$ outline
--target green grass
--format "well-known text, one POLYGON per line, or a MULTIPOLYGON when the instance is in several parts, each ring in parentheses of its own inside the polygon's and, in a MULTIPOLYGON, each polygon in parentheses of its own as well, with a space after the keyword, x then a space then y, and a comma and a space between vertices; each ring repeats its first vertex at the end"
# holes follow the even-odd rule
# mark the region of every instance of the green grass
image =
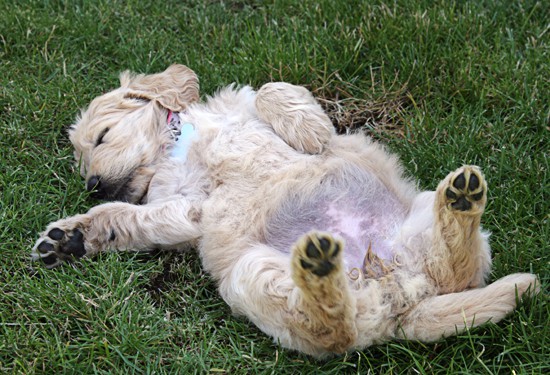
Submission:
MULTIPOLYGON (((550 104, 549 5, 548 1, 330 1, 126 1, 0 1, 0 288, 0 373, 183 373, 258 373, 463 374, 470 373, 537 374, 550 372, 548 283, 549 279, 550 207, 549 203, 550 104), (535 272, 541 277, 544 293, 524 303, 507 319, 437 343, 390 343, 322 362, 281 348, 244 319, 233 317, 194 254, 107 254, 50 272, 29 263, 29 252, 38 234, 51 220, 85 211, 96 203, 88 199, 74 167, 66 129, 80 109, 96 96, 116 86, 119 71, 157 72, 174 62, 185 63, 198 73, 204 95, 233 81, 258 87, 269 80, 283 80, 308 86, 318 96, 360 117, 355 122, 402 156, 404 164, 425 189, 433 189, 449 170, 467 162, 482 166, 490 185, 488 209, 482 223, 493 232, 491 239, 494 255, 493 279, 515 272, 535 272)), ((352 123, 339 123, 341 131, 352 123)))

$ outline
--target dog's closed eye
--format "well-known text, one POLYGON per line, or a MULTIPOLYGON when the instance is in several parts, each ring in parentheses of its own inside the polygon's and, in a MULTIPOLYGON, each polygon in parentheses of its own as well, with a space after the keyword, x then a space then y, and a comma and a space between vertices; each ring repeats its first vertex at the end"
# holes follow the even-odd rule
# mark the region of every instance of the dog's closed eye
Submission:
POLYGON ((151 100, 152 99, 148 97, 143 94, 134 92, 131 92, 124 95, 125 100, 126 99, 130 99, 139 101, 144 102, 150 102, 151 100))
POLYGON ((104 136, 106 135, 109 130, 109 128, 107 127, 100 133, 96 141, 95 147, 96 145, 96 147, 103 143, 104 136))

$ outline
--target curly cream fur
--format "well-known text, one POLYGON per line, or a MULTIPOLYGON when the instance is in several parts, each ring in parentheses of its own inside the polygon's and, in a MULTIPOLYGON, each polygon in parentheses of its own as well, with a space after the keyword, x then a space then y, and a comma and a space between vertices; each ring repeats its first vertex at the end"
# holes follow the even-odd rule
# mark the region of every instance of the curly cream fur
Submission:
POLYGON ((403 174, 398 158, 364 135, 336 135, 327 116, 306 89, 283 83, 267 83, 257 93, 248 87, 229 86, 201 103, 194 103, 198 97, 198 81, 192 71, 182 66, 173 66, 158 75, 122 75, 120 88, 96 98, 69 132, 84 177, 99 176, 126 202, 104 203, 86 213, 51 223, 33 249, 33 259, 44 259, 51 268, 85 251, 86 257, 105 250, 182 249, 193 245, 199 250, 204 267, 217 282, 219 292, 235 313, 243 314, 283 346, 318 356, 348 351, 394 339, 433 341, 491 320, 496 322, 514 309, 517 295, 537 290, 537 278, 530 274, 513 274, 484 287, 490 267, 488 235, 480 230, 480 219, 486 203, 486 184, 478 167, 463 166, 442 181, 435 192, 420 192, 403 174), (181 120, 194 125, 197 135, 185 160, 170 157, 173 141, 165 125, 169 110, 180 111, 181 120), (326 229, 337 222, 340 235, 363 236, 368 232, 378 241, 364 249, 363 264, 354 263, 351 243, 326 229), (354 231, 356 215, 373 213, 372 223, 354 231), (322 228, 299 220, 307 212, 312 223, 319 217, 335 222, 322 228), (303 227, 292 246, 283 245, 286 237, 303 227), (384 251, 391 252, 393 260, 384 259, 384 251), (466 188, 458 180, 466 178, 466 188))

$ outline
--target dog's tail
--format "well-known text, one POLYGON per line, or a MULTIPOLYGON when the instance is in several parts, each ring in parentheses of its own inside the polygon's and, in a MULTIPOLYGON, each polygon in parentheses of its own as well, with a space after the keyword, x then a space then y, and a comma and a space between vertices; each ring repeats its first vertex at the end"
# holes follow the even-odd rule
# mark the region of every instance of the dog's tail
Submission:
POLYGON ((483 288, 475 289, 432 297, 421 302, 417 305, 402 318, 396 332, 396 339, 418 340, 426 342, 435 341, 447 336, 462 332, 472 327, 478 326, 489 321, 498 322, 516 308, 517 302, 525 293, 536 294, 540 289, 540 284, 535 274, 517 273, 502 278, 483 288))

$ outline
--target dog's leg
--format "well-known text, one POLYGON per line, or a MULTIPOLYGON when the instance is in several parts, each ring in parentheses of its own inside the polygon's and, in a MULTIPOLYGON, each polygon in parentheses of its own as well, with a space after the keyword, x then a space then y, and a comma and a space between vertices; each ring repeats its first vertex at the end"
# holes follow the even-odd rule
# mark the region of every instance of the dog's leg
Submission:
POLYGON ((485 237, 480 230, 480 221, 486 202, 487 185, 479 168, 474 166, 464 166, 449 174, 439 185, 436 191, 434 213, 434 220, 432 246, 426 255, 426 271, 435 281, 441 294, 454 292, 476 287, 483 286, 490 267, 490 251, 485 237))
POLYGON ((396 333, 396 337, 401 339, 418 340, 426 342, 438 340, 444 337, 465 331, 469 328, 481 325, 489 321, 495 323, 499 321, 516 308, 517 303, 516 296, 520 298, 529 290, 532 294, 537 293, 540 286, 535 275, 518 273, 504 277, 485 287, 461 292, 431 297, 422 301, 400 319, 400 326, 396 333))
MULTIPOLYGON (((320 356, 332 353, 341 353, 355 345, 357 334, 355 323, 355 301, 349 290, 342 263, 342 243, 326 233, 312 232, 305 235, 294 245, 289 266, 289 259, 278 251, 266 245, 258 244, 244 251, 238 250, 242 255, 235 261, 227 262, 228 270, 216 273, 225 275, 219 281, 219 291, 223 298, 231 307, 234 313, 245 315, 263 331, 273 337, 277 343, 285 347, 312 355, 320 356)), ((232 253, 232 249, 227 247, 217 256, 220 258, 232 253)))
POLYGON ((63 219, 50 224, 35 245, 32 252, 32 258, 36 260, 41 259, 45 264, 47 268, 52 268, 67 260, 93 255, 101 251, 110 250, 143 250, 157 248, 175 248, 198 238, 201 233, 198 226, 199 212, 194 210, 187 200, 177 200, 158 204, 152 204, 140 206, 127 203, 108 203, 94 207, 87 213, 63 219))
POLYGON ((334 133, 334 128, 329 118, 308 90, 303 87, 280 82, 264 84, 257 93, 256 100, 256 106, 259 118, 271 125, 277 135, 297 151, 310 154, 320 154, 329 142, 334 133))
POLYGON ((307 315, 307 320, 297 320, 294 329, 299 330, 303 336, 332 352, 342 353, 356 341, 357 331, 355 324, 355 306, 354 301, 350 294, 348 281, 343 268, 342 254, 344 249, 342 242, 327 233, 313 231, 307 234, 300 239, 293 248, 291 269, 292 278, 301 292, 303 313, 307 315))

